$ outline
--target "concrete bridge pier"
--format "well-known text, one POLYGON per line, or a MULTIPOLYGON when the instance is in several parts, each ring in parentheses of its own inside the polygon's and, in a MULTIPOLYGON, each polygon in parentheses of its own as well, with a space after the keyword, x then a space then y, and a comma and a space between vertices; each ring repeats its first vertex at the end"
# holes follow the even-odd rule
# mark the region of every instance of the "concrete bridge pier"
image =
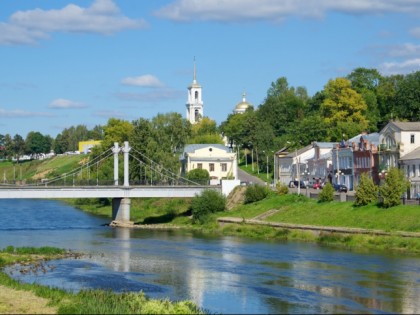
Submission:
POLYGON ((134 223, 130 221, 130 210, 131 202, 130 198, 113 198, 112 201, 112 220, 121 223, 127 224, 131 224, 134 223))

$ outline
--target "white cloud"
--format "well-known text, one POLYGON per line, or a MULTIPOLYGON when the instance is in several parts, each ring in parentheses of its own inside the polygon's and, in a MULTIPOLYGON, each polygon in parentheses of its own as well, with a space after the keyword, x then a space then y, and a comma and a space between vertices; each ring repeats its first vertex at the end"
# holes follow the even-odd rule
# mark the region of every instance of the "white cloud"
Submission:
POLYGON ((415 57, 420 56, 420 45, 416 45, 409 43, 406 44, 393 46, 394 47, 389 47, 386 54, 391 57, 415 57))
POLYGON ((52 114, 43 112, 34 112, 16 109, 17 110, 10 110, 0 109, 0 115, 1 117, 14 118, 28 118, 36 116, 41 117, 49 117, 53 116, 52 114))
POLYGON ((90 7, 85 8, 72 4, 70 4, 61 9, 42 10, 38 8, 33 10, 23 11, 19 11, 11 15, 8 23, 0 23, 0 44, 32 44, 36 42, 40 39, 48 38, 50 33, 57 32, 73 32, 90 33, 111 34, 126 29, 135 29, 144 28, 148 25, 144 20, 138 19, 137 20, 131 19, 121 14, 118 8, 112 0, 95 0, 90 7))
POLYGON ((127 85, 156 88, 158 87, 162 87, 164 86, 162 82, 156 77, 152 75, 148 74, 136 77, 129 77, 125 78, 122 80, 122 84, 127 85))
POLYGON ((410 34, 416 38, 420 38, 420 27, 415 27, 417 28, 414 28, 410 30, 410 34))
POLYGON ((405 74, 412 73, 410 72, 418 71, 420 68, 420 58, 417 58, 413 59, 407 60, 400 62, 386 62, 380 65, 379 64, 378 70, 384 75, 405 74))
POLYGON ((59 109, 69 109, 86 108, 87 106, 81 103, 65 99, 55 99, 50 103, 48 107, 50 108, 59 109))
POLYGON ((326 0, 222 0, 215 1, 213 0, 174 0, 173 2, 163 7, 155 12, 158 17, 170 19, 176 21, 205 20, 212 20, 226 22, 240 22, 252 20, 264 20, 279 21, 290 16, 297 16, 319 18, 324 16, 329 11, 345 13, 346 14, 372 14, 395 13, 420 14, 420 7, 417 0, 358 0, 348 1, 326 0))

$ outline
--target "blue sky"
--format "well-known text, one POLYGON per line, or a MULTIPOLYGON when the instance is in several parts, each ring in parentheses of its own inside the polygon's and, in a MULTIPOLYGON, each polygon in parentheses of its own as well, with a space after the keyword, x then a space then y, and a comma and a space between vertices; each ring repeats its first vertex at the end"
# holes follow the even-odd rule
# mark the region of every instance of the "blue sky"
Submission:
POLYGON ((188 85, 192 82, 194 57, 196 61, 197 80, 203 87, 204 115, 220 124, 230 114, 245 92, 247 100, 256 107, 263 103, 270 85, 280 77, 286 77, 290 86, 305 86, 310 96, 323 89, 328 80, 347 75, 357 67, 376 68, 384 75, 409 73, 420 70, 420 0, 357 0, 351 1, 321 0, 38 0, 0 1, 0 134, 20 135, 25 138, 29 131, 37 131, 55 138, 63 129, 81 124, 91 128, 97 125, 105 125, 110 117, 132 121, 141 117, 152 118, 159 113, 178 112, 184 116, 188 85))

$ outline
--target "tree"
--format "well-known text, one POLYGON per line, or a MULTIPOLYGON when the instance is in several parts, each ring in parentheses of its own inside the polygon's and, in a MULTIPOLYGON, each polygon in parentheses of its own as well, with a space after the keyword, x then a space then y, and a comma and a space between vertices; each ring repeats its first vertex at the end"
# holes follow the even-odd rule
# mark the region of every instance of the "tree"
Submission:
POLYGON ((351 82, 352 88, 356 91, 362 96, 364 100, 367 105, 367 110, 365 115, 368 121, 369 126, 369 130, 372 132, 378 130, 378 124, 380 120, 380 114, 378 106, 377 93, 377 88, 383 78, 379 72, 375 69, 357 68, 350 73, 347 77, 351 82))
POLYGON ((334 200, 334 189, 332 185, 328 182, 319 194, 318 199, 319 202, 329 202, 334 200))
POLYGON ((210 176, 208 171, 204 169, 197 169, 199 168, 191 170, 187 173, 187 179, 192 180, 190 181, 196 182, 202 184, 207 184, 210 179, 210 176))
POLYGON ((420 71, 418 71, 413 73, 406 75, 400 83, 397 88, 395 96, 395 103, 397 115, 402 119, 406 119, 409 121, 420 121, 420 71))
POLYGON ((282 77, 273 82, 267 92, 267 96, 263 104, 260 105, 257 111, 257 120, 269 124, 273 129, 275 136, 280 136, 287 131, 287 127, 294 123, 296 121, 303 118, 308 109, 308 96, 305 88, 301 87, 296 88, 288 86, 287 78, 282 77))
POLYGON ((380 196, 382 200, 381 205, 385 208, 392 207, 401 204, 401 200, 402 196, 406 193, 410 186, 409 182, 405 177, 403 170, 394 167, 389 170, 387 176, 386 176, 384 184, 379 187, 380 196))
POLYGON ((208 220, 210 214, 218 212, 224 211, 226 207, 226 197, 219 192, 215 190, 209 189, 205 189, 201 194, 197 196, 192 199, 191 206, 192 216, 194 223, 198 223, 203 224, 208 220))
POLYGON ((189 144, 224 144, 223 140, 218 130, 216 122, 207 117, 205 117, 197 123, 191 126, 191 137, 188 141, 189 144))
POLYGON ((25 153, 25 140, 18 134, 16 134, 13 138, 12 145, 12 149, 17 160, 18 161, 19 161, 19 157, 25 153))
POLYGON ((43 136, 40 132, 36 132, 33 131, 29 132, 25 140, 25 153, 37 156, 42 153, 46 153, 50 152, 52 145, 52 141, 51 137, 47 136, 43 136))
POLYGON ((334 80, 330 80, 324 88, 325 98, 321 106, 321 114, 325 122, 329 127, 329 136, 331 141, 338 141, 342 140, 342 135, 344 134, 351 137, 363 131, 365 131, 368 126, 368 122, 364 115, 367 109, 367 107, 361 95, 352 89, 350 81, 344 78, 338 78, 334 80))
POLYGON ((132 123, 134 128, 130 138, 130 145, 133 149, 131 154, 135 156, 137 162, 133 163, 131 175, 133 179, 138 178, 141 180, 152 177, 152 171, 154 180, 169 180, 169 171, 174 176, 178 176, 180 168, 179 156, 191 134, 191 124, 178 113, 168 113, 166 114, 159 114, 150 121, 142 118, 132 123), (150 164, 152 160, 156 168, 155 170, 145 166, 150 164))
POLYGON ((355 206, 362 206, 367 205, 378 200, 378 188, 374 183, 372 179, 365 173, 363 173, 360 178, 360 182, 356 189, 355 198, 356 199, 354 203, 355 206))
POLYGON ((109 118, 107 125, 104 126, 104 138, 101 144, 104 150, 111 148, 114 144, 114 142, 118 142, 122 146, 124 142, 129 140, 134 128, 130 122, 124 120, 113 118, 109 118))

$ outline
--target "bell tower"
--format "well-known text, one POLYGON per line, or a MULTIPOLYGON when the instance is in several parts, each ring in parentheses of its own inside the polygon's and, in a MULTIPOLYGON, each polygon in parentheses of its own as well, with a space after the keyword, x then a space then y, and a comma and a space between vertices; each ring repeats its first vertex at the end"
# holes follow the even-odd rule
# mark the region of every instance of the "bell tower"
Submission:
POLYGON ((191 124, 195 124, 199 122, 203 117, 203 112, 202 91, 202 87, 198 83, 196 79, 196 70, 195 57, 194 59, 194 68, 193 81, 188 87, 188 101, 186 105, 186 118, 191 124))

